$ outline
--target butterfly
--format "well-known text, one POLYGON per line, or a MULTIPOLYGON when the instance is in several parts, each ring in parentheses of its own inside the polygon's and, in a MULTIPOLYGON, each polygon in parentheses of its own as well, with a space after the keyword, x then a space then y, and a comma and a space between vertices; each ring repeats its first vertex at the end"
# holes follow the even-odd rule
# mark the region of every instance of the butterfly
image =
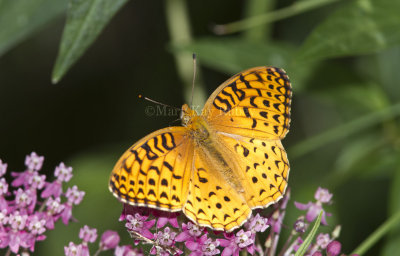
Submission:
POLYGON ((253 209, 265 208, 281 199, 286 190, 289 171, 288 157, 281 143, 289 129, 292 93, 290 81, 284 70, 273 67, 256 67, 236 74, 218 87, 207 101, 200 115, 186 104, 182 106, 181 114, 182 126, 169 127, 153 132, 137 142, 124 153, 116 164, 111 174, 109 188, 113 195, 124 203, 136 206, 142 206, 172 212, 182 211, 192 221, 200 226, 222 231, 230 232, 244 224, 250 217, 253 209))

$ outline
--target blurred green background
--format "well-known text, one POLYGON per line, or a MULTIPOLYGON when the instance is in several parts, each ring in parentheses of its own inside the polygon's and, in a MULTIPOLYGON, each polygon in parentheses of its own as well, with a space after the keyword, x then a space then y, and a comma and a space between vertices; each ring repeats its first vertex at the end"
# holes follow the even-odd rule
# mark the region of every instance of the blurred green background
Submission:
MULTIPOLYGON (((110 171, 120 155, 133 143, 152 131, 180 123, 175 121, 179 116, 158 115, 150 116, 144 110, 153 103, 139 100, 138 94, 178 107, 189 101, 193 71, 191 55, 194 51, 198 57, 198 78, 196 83, 195 104, 202 104, 218 85, 235 73, 251 67, 269 65, 284 68, 292 80, 293 98, 291 131, 283 143, 288 152, 291 168, 289 184, 292 190, 292 201, 308 202, 319 185, 334 193, 334 203, 327 209, 334 214, 328 221, 328 231, 338 224, 343 225, 340 239, 345 253, 350 253, 388 218, 400 210, 400 141, 399 128, 400 102, 400 0, 247 0, 196 1, 168 0, 163 1, 91 0, 0 0, 0 158, 9 164, 9 171, 23 171, 24 156, 33 151, 45 156, 44 172, 51 174, 61 160, 74 168, 74 177, 70 182, 86 192, 85 200, 72 211, 78 222, 47 232, 48 240, 37 244, 35 255, 63 255, 63 247, 71 241, 78 242, 78 229, 85 224, 98 229, 99 234, 108 229, 119 230, 126 244, 130 240, 118 218, 122 207, 108 191, 107 185, 110 171), (225 26, 214 25, 235 22, 225 26)), ((364 255, 397 255, 400 250, 400 227, 397 223, 388 234, 364 255)), ((300 212, 291 203, 285 221, 288 231, 300 212)))

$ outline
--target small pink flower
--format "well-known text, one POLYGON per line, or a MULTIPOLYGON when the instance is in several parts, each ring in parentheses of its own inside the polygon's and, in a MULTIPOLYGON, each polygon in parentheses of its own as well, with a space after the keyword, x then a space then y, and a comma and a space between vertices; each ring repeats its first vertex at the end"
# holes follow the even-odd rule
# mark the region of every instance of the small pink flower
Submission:
POLYGON ((30 230, 32 234, 37 235, 43 234, 46 230, 45 228, 46 222, 46 220, 44 219, 38 219, 40 218, 36 215, 32 216, 34 217, 30 216, 29 221, 28 229, 30 230))
POLYGON ((241 249, 248 246, 254 243, 254 241, 252 238, 252 233, 249 231, 245 232, 242 228, 236 235, 236 237, 235 241, 241 249))
POLYGON ((169 227, 166 227, 163 232, 159 231, 156 236, 156 239, 161 245, 170 246, 174 244, 174 240, 176 236, 176 233, 171 231, 169 227))
POLYGON ((315 195, 315 199, 318 201, 314 203, 310 202, 306 204, 304 204, 296 202, 294 203, 296 207, 297 208, 301 210, 308 210, 306 215, 306 219, 309 223, 310 222, 314 221, 320 213, 321 211, 323 212, 321 222, 323 225, 327 225, 326 216, 330 216, 331 214, 330 213, 326 213, 322 206, 323 203, 330 203, 332 196, 327 189, 323 189, 319 187, 316 192, 315 195))
POLYGON ((316 241, 316 243, 320 248, 325 249, 328 245, 330 241, 330 237, 329 234, 325 234, 321 233, 317 236, 316 241))
POLYGON ((48 211, 50 215, 54 215, 58 214, 62 212, 64 208, 64 205, 61 204, 61 199, 59 197, 55 199, 54 200, 51 196, 46 203, 47 208, 47 212, 48 211))
POLYGON ((111 230, 107 230, 102 234, 100 242, 100 247, 103 250, 113 249, 116 248, 119 243, 120 239, 120 238, 117 232, 111 230))
POLYGON ((269 219, 262 217, 257 213, 257 215, 256 216, 252 216, 248 222, 246 223, 247 229, 251 231, 253 233, 259 232, 263 232, 270 226, 267 224, 269 219))
POLYGON ((220 254, 220 250, 218 249, 219 243, 220 245, 219 241, 214 241, 210 238, 207 237, 207 234, 205 234, 199 238, 195 241, 189 241, 185 242, 186 247, 191 251, 192 251, 190 255, 191 256, 201 256, 206 255, 208 256, 220 254))
POLYGON ((95 242, 95 241, 97 238, 97 230, 95 228, 91 229, 86 225, 84 227, 80 229, 79 238, 81 238, 82 239, 84 243, 90 242, 91 243, 95 242))
POLYGON ((70 242, 68 247, 66 246, 65 245, 64 250, 65 256, 81 256, 82 254, 82 244, 76 245, 72 242, 70 242))
POLYGON ((177 236, 175 240, 178 242, 189 241, 193 241, 197 238, 201 236, 204 230, 204 228, 202 228, 196 225, 189 221, 187 224, 183 223, 182 224, 182 228, 183 232, 182 232, 177 236))
POLYGON ((69 203, 72 204, 78 205, 82 200, 85 193, 84 191, 79 191, 77 186, 75 184, 72 188, 68 188, 66 193, 66 197, 67 197, 69 203))
POLYGON ((325 188, 318 187, 317 191, 315 192, 315 196, 314 196, 316 200, 322 203, 330 203, 330 202, 332 198, 333 194, 329 193, 328 189, 323 189, 325 188))
POLYGON ((153 238, 153 234, 148 230, 155 224, 155 219, 148 221, 146 221, 148 217, 149 216, 143 216, 136 212, 135 216, 129 215, 126 216, 127 222, 124 226, 129 230, 131 230, 143 235, 145 237, 151 239, 153 238))
POLYGON ((31 184, 31 187, 37 189, 42 189, 44 187, 45 183, 46 176, 44 175, 40 175, 36 172, 34 172, 32 176, 29 177, 29 184, 31 184))
POLYGON ((25 164, 29 170, 38 171, 41 169, 43 164, 44 158, 43 156, 39 156, 34 152, 32 152, 31 155, 26 156, 25 163, 25 164))
POLYGON ((235 235, 232 233, 225 233, 224 231, 224 235, 225 239, 217 239, 222 247, 225 247, 221 254, 222 256, 226 256, 230 255, 239 256, 239 252, 242 250, 246 249, 250 254, 253 254, 255 250, 254 239, 254 235, 249 231, 245 232, 244 230, 239 230, 235 235))
POLYGON ((14 190, 15 196, 15 202, 18 207, 23 208, 31 204, 32 200, 31 194, 29 190, 24 190, 21 188, 17 188, 19 189, 15 192, 14 190))
POLYGON ((58 181, 59 180, 61 182, 68 182, 72 177, 72 167, 67 167, 62 161, 56 168, 54 174, 58 181))
POLYGON ((9 224, 11 225, 12 229, 17 230, 22 230, 25 228, 26 222, 28 218, 28 215, 21 215, 19 211, 16 211, 11 214, 10 213, 9 224))

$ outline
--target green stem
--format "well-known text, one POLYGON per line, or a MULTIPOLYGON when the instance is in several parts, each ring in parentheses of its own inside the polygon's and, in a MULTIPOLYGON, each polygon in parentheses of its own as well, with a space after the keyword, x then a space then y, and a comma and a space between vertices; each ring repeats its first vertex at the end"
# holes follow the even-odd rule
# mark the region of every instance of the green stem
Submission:
MULTIPOLYGON (((267 13, 273 9, 275 5, 275 0, 269 0, 267 1, 263 0, 251 0, 244 2, 246 3, 245 10, 245 18, 250 18, 255 17, 264 13, 267 13)), ((250 28, 244 31, 244 37, 251 41, 260 42, 268 40, 272 31, 272 27, 268 23, 264 23, 264 24, 250 28)))
POLYGON ((336 2, 342 0, 309 0, 307 1, 297 1, 290 6, 271 12, 246 19, 239 21, 230 23, 223 25, 218 25, 214 28, 214 32, 218 34, 227 34, 239 32, 247 29, 267 23, 269 23, 293 16, 331 3, 336 2))
POLYGON ((351 253, 353 254, 357 254, 361 255, 365 253, 367 251, 380 239, 386 234, 394 227, 400 222, 400 211, 397 212, 397 213, 393 215, 388 219, 377 229, 361 244, 351 253))
MULTIPOLYGON (((184 0, 165 0, 166 8, 166 16, 169 32, 171 44, 174 46, 185 45, 192 41, 190 23, 187 10, 186 1, 184 0)), ((205 101, 204 87, 198 82, 192 93, 193 65, 192 55, 184 51, 175 51, 174 56, 178 74, 184 85, 184 96, 187 102, 189 103, 193 92, 193 101, 199 104, 203 104, 205 101)))
POLYGON ((93 256, 98 256, 102 250, 100 249, 103 249, 99 247, 98 249, 93 256))
POLYGON ((347 123, 340 125, 329 130, 319 134, 306 139, 300 142, 293 146, 289 150, 289 155, 293 158, 300 157, 328 143, 332 142, 350 135, 360 131, 361 130, 372 126, 400 115, 400 103, 391 106, 384 109, 367 114, 351 121, 347 123))

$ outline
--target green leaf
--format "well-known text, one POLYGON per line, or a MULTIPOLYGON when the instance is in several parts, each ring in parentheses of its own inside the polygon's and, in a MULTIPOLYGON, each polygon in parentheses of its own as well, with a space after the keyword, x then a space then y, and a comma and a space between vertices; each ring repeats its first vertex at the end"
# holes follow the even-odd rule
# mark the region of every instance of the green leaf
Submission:
MULTIPOLYGON (((400 210, 400 171, 398 167, 392 179, 389 201, 390 203, 389 208, 389 212, 393 214, 400 210)), ((385 256, 396 255, 400 250, 400 222, 393 229, 393 231, 389 233, 388 237, 385 242, 385 246, 384 246, 382 255, 385 256)), ((399 165, 399 161, 397 161, 397 167, 399 165)))
POLYGON ((75 63, 84 52, 95 40, 105 26, 119 9, 128 1, 126 0, 70 0, 69 4, 66 24, 63 33, 57 60, 53 70, 52 77, 53 83, 57 83, 74 63, 75 63))
POLYGON ((389 218, 378 228, 371 234, 369 235, 367 239, 362 242, 351 254, 356 254, 363 255, 385 235, 391 230, 395 227, 397 227, 400 223, 400 210, 394 214, 389 218))
POLYGON ((381 110, 374 111, 345 123, 332 128, 331 129, 311 137, 307 138, 291 147, 289 150, 289 153, 293 159, 294 158, 302 156, 322 146, 355 133, 372 126, 391 119, 400 115, 400 103, 395 104, 381 110))
POLYGON ((17 44, 24 40, 50 21, 61 14, 66 8, 67 4, 67 0, 28 0, 30 1, 22 0, 8 0, 4 1, 0 1, 0 56, 1 56, 17 44))
POLYGON ((238 38, 231 37, 229 38, 203 38, 195 40, 194 42, 186 45, 177 45, 173 46, 173 50, 182 51, 186 51, 191 53, 195 52, 197 54, 199 63, 223 72, 230 74, 234 74, 249 68, 259 66, 273 66, 283 68, 287 71, 293 84, 296 84, 296 90, 302 90, 304 82, 314 68, 310 65, 294 65, 291 61, 294 54, 295 48, 288 44, 282 42, 278 43, 270 43, 254 42, 238 38))
POLYGON ((362 136, 354 138, 348 143, 344 145, 337 158, 333 167, 333 170, 331 171, 326 179, 326 184, 329 184, 329 187, 332 188, 341 184, 342 184, 349 179, 357 175, 363 175, 366 169, 365 162, 371 167, 370 159, 381 147, 385 146, 386 141, 379 132, 379 134, 372 133, 362 136))
POLYGON ((295 255, 296 256, 303 256, 306 252, 313 239, 315 236, 318 229, 319 228, 322 217, 323 212, 321 211, 312 229, 306 238, 297 251, 295 255))
POLYGON ((331 57, 358 55, 372 53, 396 45, 400 43, 400 17, 397 13, 400 8, 400 0, 358 0, 349 2, 331 15, 312 32, 298 52, 297 61, 314 61, 331 57))

